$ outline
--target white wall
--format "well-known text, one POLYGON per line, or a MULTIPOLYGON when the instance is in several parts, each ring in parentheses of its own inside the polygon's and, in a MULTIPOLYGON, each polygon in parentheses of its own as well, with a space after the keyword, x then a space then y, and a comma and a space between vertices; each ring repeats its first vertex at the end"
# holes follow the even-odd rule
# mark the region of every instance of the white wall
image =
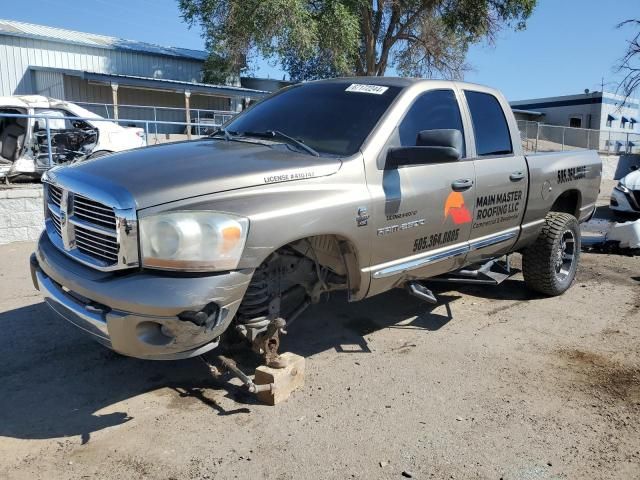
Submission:
POLYGON ((3 244, 20 241, 37 240, 44 227, 44 215, 42 185, 37 186, 6 188, 0 189, 0 244, 3 244))

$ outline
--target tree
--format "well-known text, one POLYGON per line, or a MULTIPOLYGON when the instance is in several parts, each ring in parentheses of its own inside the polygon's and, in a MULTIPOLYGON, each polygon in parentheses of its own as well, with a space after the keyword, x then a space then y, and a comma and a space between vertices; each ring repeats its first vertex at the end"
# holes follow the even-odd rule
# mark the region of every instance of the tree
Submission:
POLYGON ((621 28, 628 25, 632 25, 638 29, 637 33, 628 42, 627 49, 617 68, 618 73, 624 72, 624 76, 621 81, 619 87, 626 99, 632 96, 640 87, 640 20, 636 19, 632 19, 621 23, 616 27, 621 28))
POLYGON ((225 0, 179 0, 182 16, 190 26, 200 24, 212 60, 207 65, 208 78, 225 79, 230 72, 239 74, 255 54, 280 61, 294 80, 317 78, 332 75, 383 75, 391 65, 401 75, 428 77, 438 74, 448 78, 460 78, 466 68, 465 57, 470 45, 485 40, 492 41, 498 31, 506 25, 521 29, 537 4, 535 0, 225 0), (218 72, 211 71, 210 67, 219 68, 218 72))

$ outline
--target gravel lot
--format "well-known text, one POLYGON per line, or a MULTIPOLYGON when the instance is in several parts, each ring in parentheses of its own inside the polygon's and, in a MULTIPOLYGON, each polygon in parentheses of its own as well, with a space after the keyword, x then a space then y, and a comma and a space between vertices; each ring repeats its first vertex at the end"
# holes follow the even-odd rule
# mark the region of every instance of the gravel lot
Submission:
POLYGON ((437 289, 441 303, 433 308, 397 290, 354 305, 337 298, 332 303, 311 308, 292 327, 284 342, 285 349, 307 357, 306 385, 286 402, 275 407, 260 405, 234 387, 209 378, 201 361, 146 362, 113 355, 50 313, 33 287, 28 274, 28 259, 33 243, 0 246, 0 479, 154 478, 167 479, 260 478, 287 479, 318 478, 404 478, 484 478, 503 479, 600 478, 640 479, 640 258, 584 253, 578 279, 572 289, 560 298, 539 298, 526 291, 520 274, 499 287, 469 287, 437 289))

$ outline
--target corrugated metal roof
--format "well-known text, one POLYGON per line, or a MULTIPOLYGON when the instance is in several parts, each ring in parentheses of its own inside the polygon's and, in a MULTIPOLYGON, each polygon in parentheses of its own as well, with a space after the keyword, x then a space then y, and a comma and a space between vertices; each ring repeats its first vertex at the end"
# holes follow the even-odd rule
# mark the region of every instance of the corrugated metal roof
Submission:
POLYGON ((89 46, 99 48, 128 50, 158 55, 177 57, 198 60, 204 60, 207 56, 207 52, 203 51, 172 47, 168 47, 142 42, 64 29, 9 20, 0 19, 0 35, 16 36, 89 46))
MULTIPOLYGON (((271 92, 266 91, 233 86, 208 84, 199 82, 191 82, 167 79, 163 79, 119 74, 108 74, 88 72, 81 72, 83 77, 88 80, 98 80, 103 79, 112 81, 121 79, 123 85, 129 85, 152 86, 154 85, 175 86, 175 88, 192 90, 203 89, 207 91, 214 90, 223 91, 226 93, 238 93, 255 94, 259 96, 267 95, 271 92)), ((69 70, 62 70, 63 74, 69 70)))
POLYGON ((89 81, 112 83, 117 83, 123 86, 157 89, 165 89, 179 91, 189 90, 193 92, 210 93, 217 93, 225 95, 240 95, 244 94, 249 97, 260 98, 270 93, 269 91, 252 89, 226 85, 219 85, 168 79, 155 78, 132 75, 104 73, 51 67, 29 67, 33 71, 58 72, 67 75, 76 76, 89 81))
POLYGON ((541 116, 545 115, 544 113, 536 111, 530 110, 521 109, 513 108, 512 106, 512 109, 513 113, 517 113, 530 115, 535 116, 541 116))

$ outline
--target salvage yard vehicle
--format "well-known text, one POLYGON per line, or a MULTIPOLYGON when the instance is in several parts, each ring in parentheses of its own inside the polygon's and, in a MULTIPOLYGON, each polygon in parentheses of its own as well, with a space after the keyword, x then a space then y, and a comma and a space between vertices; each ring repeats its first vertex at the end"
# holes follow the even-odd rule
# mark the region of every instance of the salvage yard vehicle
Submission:
POLYGON ((636 168, 620 180, 618 184, 613 189, 610 200, 610 209, 620 213, 640 215, 640 170, 636 168))
POLYGON ((75 104, 38 95, 26 96, 0 97, 0 178, 22 176, 38 177, 49 168, 49 142, 47 136, 45 117, 48 121, 50 130, 51 158, 54 165, 60 165, 139 147, 146 146, 145 129, 133 127, 124 127, 103 118, 75 104), (15 115, 28 115, 32 118, 4 116, 2 114, 15 115))
POLYGON ((146 359, 176 359, 197 356, 216 347, 226 331, 239 333, 264 355, 267 365, 279 367, 278 335, 309 306, 337 291, 344 291, 350 301, 358 301, 400 286, 429 303, 438 301, 423 281, 428 279, 499 284, 509 273, 504 255, 522 253, 525 286, 544 295, 560 295, 572 285, 580 257, 579 223, 589 219, 595 208, 602 168, 598 154, 586 151, 523 155, 516 121, 505 98, 495 89, 465 83, 412 79, 367 77, 318 81, 284 88, 233 119, 208 139, 149 147, 50 170, 45 177, 46 228, 31 259, 32 280, 53 310, 120 354, 146 359))

